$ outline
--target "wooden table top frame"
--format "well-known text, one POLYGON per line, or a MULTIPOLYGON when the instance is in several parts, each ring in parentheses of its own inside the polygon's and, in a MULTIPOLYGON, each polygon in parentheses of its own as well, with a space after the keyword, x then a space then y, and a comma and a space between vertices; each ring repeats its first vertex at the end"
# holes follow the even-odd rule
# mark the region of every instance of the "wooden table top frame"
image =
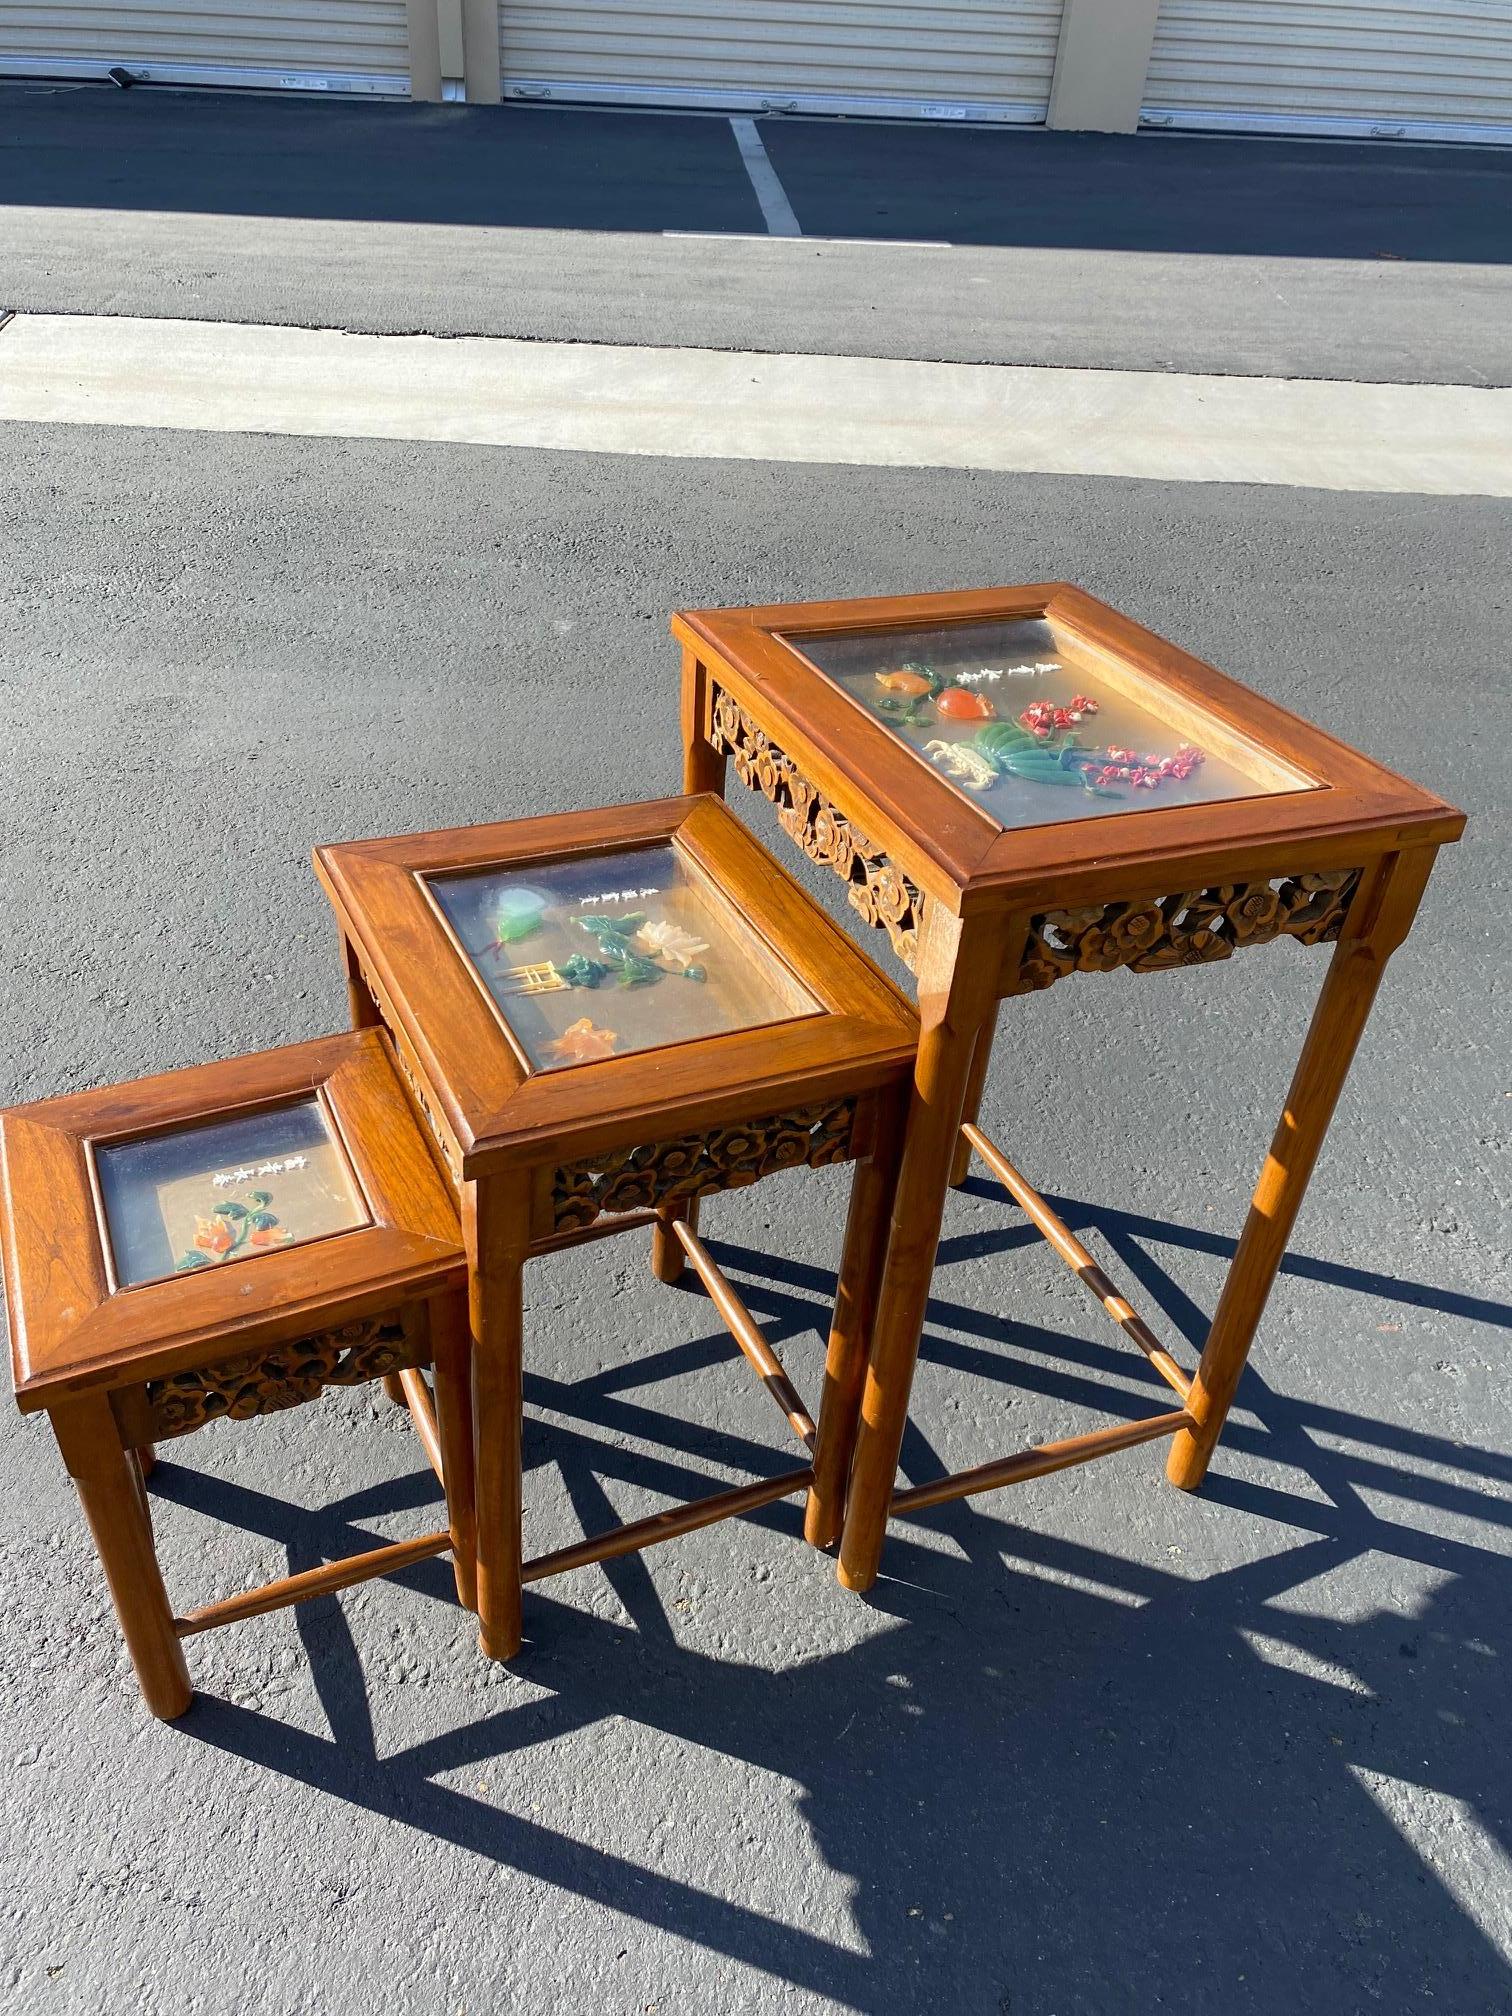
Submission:
POLYGON ((461 1599, 471 1607, 473 1555, 466 1273, 454 1203, 434 1164, 380 1032, 351 1033, 34 1104, 0 1114, 0 1225, 17 1403, 23 1412, 46 1410, 84 1507, 145 1698, 155 1714, 171 1720, 192 1701, 181 1639, 452 1551, 461 1599), (174 1616, 156 1560, 145 1487, 155 1444, 222 1418, 246 1419, 312 1400, 326 1387, 374 1379, 409 1402, 429 1458, 447 1488, 448 1528, 356 1555, 174 1616), (354 1226, 229 1263, 119 1285, 100 1178, 101 1151, 298 1106, 313 1099, 353 1186, 354 1226), (431 1364, 437 1376, 434 1401, 422 1373, 431 1364))
POLYGON ((1438 847, 1462 833, 1462 813, 1070 585, 1043 583, 952 593, 677 613, 670 627, 683 648, 682 723, 685 789, 723 792, 727 764, 771 801, 789 838, 848 882, 850 903, 866 923, 884 929, 916 978, 921 1034, 883 1293, 875 1325, 838 1572, 847 1586, 864 1590, 876 1578, 888 1515, 1011 1483, 1168 1435, 1170 1481, 1195 1490, 1204 1476, 1388 957, 1408 933, 1438 847), (1287 938, 1336 948, 1195 1376, 1181 1369, 1029 1183, 975 1125, 999 1002, 1078 973, 1157 972, 1287 938), (1054 641, 1159 716, 1235 760, 1256 782, 1252 794, 1191 805, 1133 793, 1129 810, 1008 829, 805 656, 822 638, 1019 620, 1046 622, 1054 641), (1038 1447, 908 1491, 894 1482, 946 1193, 977 1152, 1046 1238, 1174 1390, 1180 1405, 1149 1419, 1038 1447))
MULTIPOLYGON (((506 1660, 520 1648, 522 1585, 636 1550, 803 1490, 807 1539, 824 1547, 838 1538, 918 1022, 903 996, 750 837, 719 798, 693 797, 317 849, 315 863, 344 939, 354 1023, 385 1024, 460 1198, 471 1280, 480 1642, 488 1655, 506 1660), (667 1281, 688 1261, 811 1460, 802 1468, 672 1509, 527 1561, 522 1549, 523 1265, 531 1255, 638 1228, 654 1228, 654 1270, 667 1281), (536 872, 562 865, 606 862, 656 843, 670 843, 679 864, 728 913, 731 924, 785 969, 808 1005, 788 1019, 549 1070, 535 1069, 436 900, 434 878, 482 868, 536 872), (698 1199, 790 1168, 856 1162, 817 1425, 740 1298, 694 1228, 698 1199)), ((619 990, 609 986, 580 998, 608 1014, 619 990)))

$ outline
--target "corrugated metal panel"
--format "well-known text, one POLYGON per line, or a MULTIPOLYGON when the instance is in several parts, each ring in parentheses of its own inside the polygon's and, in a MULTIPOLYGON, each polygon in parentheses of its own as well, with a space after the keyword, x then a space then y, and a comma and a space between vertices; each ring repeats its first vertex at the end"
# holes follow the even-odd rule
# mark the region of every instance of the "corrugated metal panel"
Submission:
POLYGON ((1512 0, 1162 0, 1146 84, 1143 123, 1222 126, 1241 129, 1440 138, 1512 140, 1512 0))
POLYGON ((502 65, 506 97, 849 112, 1033 122, 1044 118, 1054 65, 1063 0, 911 0, 658 0, 502 0, 502 65))
POLYGON ((40 4, 35 0, 0 0, 0 75, 100 76, 117 64, 148 81, 259 84, 266 88, 306 88, 385 92, 408 90, 408 48, 405 0, 106 0, 103 4, 40 4))

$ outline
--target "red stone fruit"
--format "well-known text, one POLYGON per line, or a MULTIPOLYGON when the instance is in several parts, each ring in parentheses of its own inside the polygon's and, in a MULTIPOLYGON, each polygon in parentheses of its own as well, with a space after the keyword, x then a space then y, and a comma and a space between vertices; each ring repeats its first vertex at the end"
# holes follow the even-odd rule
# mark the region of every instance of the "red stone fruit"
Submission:
POLYGON ((936 708, 940 717, 951 720, 988 720, 996 718, 996 710, 992 702, 984 696, 965 687, 953 686, 944 689, 936 698, 936 708))

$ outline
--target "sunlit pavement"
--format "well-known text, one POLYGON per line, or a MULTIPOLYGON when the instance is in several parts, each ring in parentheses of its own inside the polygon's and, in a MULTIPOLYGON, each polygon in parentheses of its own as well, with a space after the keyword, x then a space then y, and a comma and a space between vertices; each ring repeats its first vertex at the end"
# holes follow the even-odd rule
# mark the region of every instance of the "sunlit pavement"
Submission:
MULTIPOLYGON (((1384 990, 1208 1487, 1183 1497, 1150 1450, 926 1515, 896 1530, 874 1601, 846 1597, 785 1506, 529 1594, 519 1666, 487 1667, 438 1564, 193 1643, 199 1702, 171 1729, 142 1712, 63 1470, 41 1424, 4 1421, 0 1457, 14 1515, 4 1556, 5 1984, 16 2002, 72 2010, 399 2010, 1051 2012, 1495 2009, 1509 1996, 1509 1770, 1501 1735, 1512 1634, 1507 1273, 1505 501, 1313 487, 16 421, 0 422, 0 809, 10 961, 0 976, 0 1099, 13 1100, 318 1033, 343 1021, 345 993, 307 852, 316 841, 608 802, 675 788, 679 761, 671 606, 1070 577, 1471 811, 1384 990)), ((1326 955, 1283 947, 1254 964, 1060 990, 1020 1004, 1001 1035, 987 1122, 1183 1356, 1199 1341, 1326 955)), ((661 1288, 621 1245, 541 1261, 528 1279, 527 1516, 532 1551, 787 1461, 771 1411, 699 1294, 661 1288)), ((911 1480, 1150 1407, 1146 1369, 985 1183, 952 1200, 904 1465, 911 1480)), ((400 1412, 353 1394, 167 1449, 153 1485, 169 1590, 184 1603, 435 1523, 436 1484, 400 1412)), ((845 1174, 779 1178, 708 1207, 708 1236, 807 1394, 816 1391, 845 1174)), ((24 298, 0 354, 30 311, 124 312, 125 260, 99 265, 97 299, 24 298)), ((843 903, 744 796, 735 802, 837 915, 843 903)), ((1419 382, 1463 385, 1421 328, 1419 382)), ((806 221, 784 131, 770 152, 806 221)))

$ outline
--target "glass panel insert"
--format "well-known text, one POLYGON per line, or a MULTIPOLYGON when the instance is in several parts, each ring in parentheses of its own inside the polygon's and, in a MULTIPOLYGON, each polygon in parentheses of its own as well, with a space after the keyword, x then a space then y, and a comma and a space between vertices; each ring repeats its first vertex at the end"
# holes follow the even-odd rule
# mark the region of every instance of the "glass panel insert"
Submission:
POLYGON ((1178 805, 1192 805, 1307 788, 1313 782, 1251 746, 1223 724, 1039 618, 783 638, 1006 830, 1178 805))
POLYGON ((470 871, 429 877, 431 891, 533 1067, 545 1071, 776 1023, 819 1012, 819 1006, 670 843, 562 862, 470 871))
POLYGON ((310 1098, 222 1121, 191 1125, 146 1139, 98 1148, 95 1157, 116 1278, 122 1287, 246 1259, 366 1225, 370 1222, 343 1152, 331 1134, 319 1100, 310 1098))

